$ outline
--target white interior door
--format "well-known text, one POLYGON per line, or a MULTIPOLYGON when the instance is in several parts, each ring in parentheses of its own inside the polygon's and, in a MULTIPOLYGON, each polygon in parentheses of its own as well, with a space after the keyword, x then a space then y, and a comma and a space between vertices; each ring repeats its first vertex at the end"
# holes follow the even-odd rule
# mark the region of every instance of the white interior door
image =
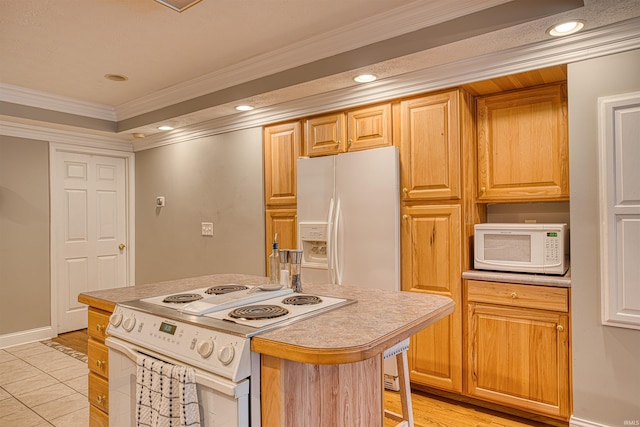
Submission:
POLYGON ((57 334, 86 327, 87 321, 86 306, 76 301, 80 292, 127 286, 127 205, 126 160, 122 158, 58 151, 55 155, 55 177, 52 192, 54 203, 53 219, 55 252, 54 267, 56 286, 52 286, 58 293, 51 298, 57 301, 57 334))

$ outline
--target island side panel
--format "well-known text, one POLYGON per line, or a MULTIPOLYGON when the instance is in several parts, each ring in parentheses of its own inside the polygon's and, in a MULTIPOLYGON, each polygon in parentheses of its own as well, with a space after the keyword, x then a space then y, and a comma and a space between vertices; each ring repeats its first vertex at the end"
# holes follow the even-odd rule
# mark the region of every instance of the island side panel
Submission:
POLYGON ((381 356, 354 363, 335 365, 321 365, 301 363, 262 354, 261 384, 262 404, 262 425, 266 427, 302 426, 315 427, 364 425, 374 427, 381 427, 383 423, 383 395, 382 360, 381 356))

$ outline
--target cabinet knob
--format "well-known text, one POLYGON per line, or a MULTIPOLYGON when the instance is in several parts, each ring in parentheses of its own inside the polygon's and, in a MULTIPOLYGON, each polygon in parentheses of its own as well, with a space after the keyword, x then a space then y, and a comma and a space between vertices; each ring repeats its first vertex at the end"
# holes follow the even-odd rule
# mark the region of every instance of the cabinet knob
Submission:
POLYGON ((405 186, 402 190, 405 195, 407 195, 409 190, 408 190, 405 186))
POLYGON ((339 139, 336 141, 336 145, 339 145, 340 144, 340 140, 339 139))
POLYGON ((486 190, 486 189, 485 187, 481 187, 480 190, 480 194, 484 194, 486 190))
POLYGON ((106 362, 104 361, 98 360, 97 359, 96 364, 99 369, 103 369, 106 365, 106 362))
POLYGON ((106 396, 104 395, 98 395, 97 398, 97 402, 100 404, 105 404, 106 402, 106 396))
POLYGON ((516 292, 515 292, 511 293, 511 295, 512 299, 516 299, 518 296, 516 292))
POLYGON ((99 332, 103 332, 105 330, 105 326, 100 324, 96 324, 96 330, 99 332))
POLYGON ((557 325, 556 329, 557 329, 558 332, 562 332, 564 331, 564 327, 561 325, 557 325))
POLYGON ((121 245, 120 243, 118 247, 120 251, 121 250, 122 250, 126 248, 126 245, 121 243, 121 245))
POLYGON ((406 220, 410 217, 406 214, 405 214, 402 216, 403 220, 406 220))

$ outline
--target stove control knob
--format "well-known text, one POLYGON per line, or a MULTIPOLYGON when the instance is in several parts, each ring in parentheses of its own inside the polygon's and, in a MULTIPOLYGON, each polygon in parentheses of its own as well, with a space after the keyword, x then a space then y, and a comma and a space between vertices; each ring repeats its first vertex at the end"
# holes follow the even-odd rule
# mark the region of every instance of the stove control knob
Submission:
POLYGON ((131 332, 133 329, 136 323, 136 318, 132 316, 129 317, 128 317, 122 322, 122 326, 127 332, 131 332))
POLYGON ((209 338, 209 339, 198 341, 196 348, 197 353, 201 356, 206 359, 207 358, 213 353, 214 348, 214 344, 213 340, 209 338))
POLYGON ((123 317, 122 313, 114 313, 110 318, 110 322, 112 326, 117 327, 121 324, 123 317))
POLYGON ((232 362, 233 358, 234 358, 235 352, 233 347, 229 345, 226 345, 220 349, 218 353, 218 357, 219 361, 225 365, 227 365, 232 362))

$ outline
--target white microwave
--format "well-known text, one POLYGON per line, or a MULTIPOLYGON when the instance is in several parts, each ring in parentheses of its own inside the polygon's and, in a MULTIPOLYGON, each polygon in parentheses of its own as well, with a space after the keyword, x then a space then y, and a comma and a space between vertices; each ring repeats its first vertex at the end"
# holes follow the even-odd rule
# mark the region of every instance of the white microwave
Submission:
POLYGON ((474 248, 474 268, 478 269, 553 275, 564 275, 568 269, 568 258, 564 255, 568 247, 568 229, 566 224, 510 223, 484 223, 475 225, 474 248))

